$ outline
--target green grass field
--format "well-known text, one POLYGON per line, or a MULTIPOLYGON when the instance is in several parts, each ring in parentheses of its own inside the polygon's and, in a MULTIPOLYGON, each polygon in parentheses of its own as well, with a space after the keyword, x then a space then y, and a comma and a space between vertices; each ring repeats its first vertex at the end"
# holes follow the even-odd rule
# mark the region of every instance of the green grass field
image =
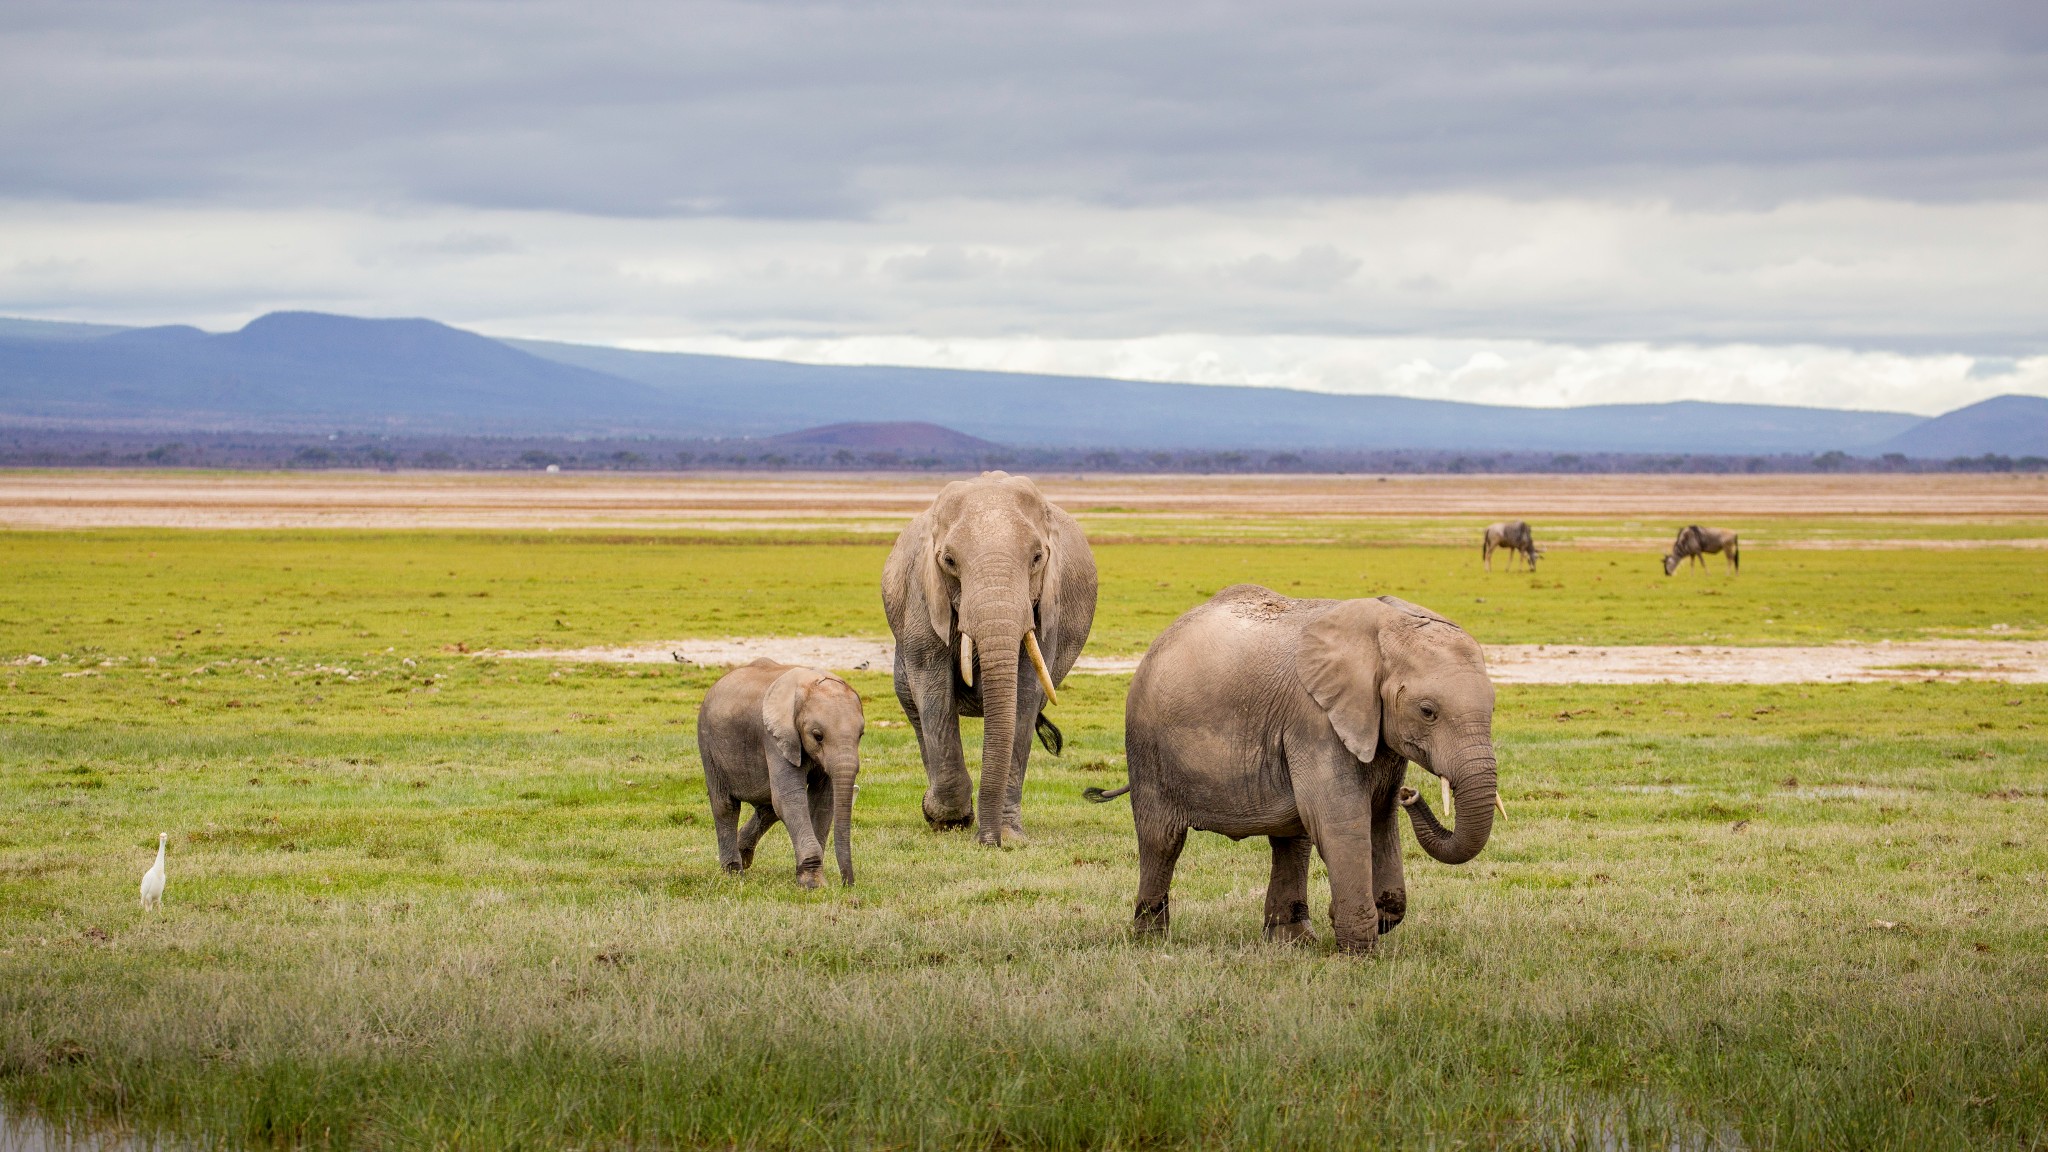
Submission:
MULTIPOLYGON (((691 723, 708 671, 478 659, 455 650, 750 634, 882 634, 873 544, 712 543, 656 536, 147 532, 0 534, 0 662, 34 652, 49 663, 0 667, 0 1092, 10 1108, 228 1146, 471 1147, 1465 1147, 2040 1148, 2048 1145, 2048 692, 1994 684, 1502 689, 1497 727, 1508 818, 1477 862, 1449 869, 1409 851, 1410 918, 1371 959, 1259 943, 1265 846, 1196 835, 1182 861, 1170 940, 1138 944, 1126 932, 1136 869, 1127 808, 1082 803, 1081 788, 1120 779, 1122 677, 1073 677, 1061 694, 1067 754, 1036 758, 1026 803, 1031 842, 998 853, 925 829, 917 808, 923 773, 884 676, 856 675, 871 720, 856 825, 857 889, 798 890, 779 829, 742 879, 718 874, 691 723), (166 909, 142 915, 134 891, 161 829, 172 833, 166 909)), ((1397 593, 1452 614, 1487 642, 1773 644, 2048 632, 2048 553, 2031 549, 1748 552, 1743 573, 1659 575, 1652 556, 1559 548, 1536 577, 1479 572, 1472 548, 1374 544, 1106 543, 1095 652, 1135 652, 1179 611, 1226 584, 1253 579, 1300 596, 1397 593)))
MULTIPOLYGON (((250 532, 0 533, 0 653, 105 653, 124 658, 277 655, 357 656, 391 646, 418 657, 458 643, 471 649, 555 647, 731 635, 887 635, 877 583, 887 544, 743 543, 664 535, 250 532)), ((1487 643, 1682 643, 1781 644, 1963 636, 2048 637, 2048 549, 1749 551, 1742 574, 1731 578, 1716 556, 1708 568, 1664 577, 1654 552, 1556 548, 1533 575, 1481 570, 1474 547, 1134 542, 1097 545, 1102 589, 1091 653, 1137 653, 1181 612, 1231 583, 1258 582, 1297 596, 1402 595, 1457 619, 1487 643)))

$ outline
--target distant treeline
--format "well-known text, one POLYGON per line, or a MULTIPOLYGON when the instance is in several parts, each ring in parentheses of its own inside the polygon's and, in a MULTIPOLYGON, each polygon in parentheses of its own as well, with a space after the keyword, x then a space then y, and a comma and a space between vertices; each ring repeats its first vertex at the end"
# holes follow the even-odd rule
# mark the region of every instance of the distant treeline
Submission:
POLYGON ((1818 454, 1738 455, 1303 449, 1296 452, 1016 448, 970 451, 882 451, 843 447, 788 446, 757 439, 597 439, 424 436, 389 437, 341 433, 326 436, 267 433, 150 433, 0 428, 0 467, 449 470, 495 472, 546 470, 626 472, 707 471, 956 471, 996 468, 1026 471, 1243 474, 1334 473, 1466 474, 1471 473, 1656 474, 2048 472, 2048 457, 1990 455, 1934 460, 1891 454, 1866 458, 1835 451, 1818 454))

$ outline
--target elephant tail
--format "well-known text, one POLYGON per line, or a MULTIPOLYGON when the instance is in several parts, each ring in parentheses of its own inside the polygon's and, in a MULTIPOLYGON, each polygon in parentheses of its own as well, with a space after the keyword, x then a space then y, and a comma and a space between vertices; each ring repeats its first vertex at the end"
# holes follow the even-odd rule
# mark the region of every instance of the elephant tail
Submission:
POLYGON ((1084 790, 1083 798, 1094 803, 1105 803, 1122 796, 1130 791, 1130 785, 1108 791, 1104 790, 1098 787, 1090 787, 1084 790))
POLYGON ((1061 754, 1063 747, 1063 732, 1041 712, 1035 720, 1035 730, 1040 743, 1048 753, 1057 756, 1061 754))

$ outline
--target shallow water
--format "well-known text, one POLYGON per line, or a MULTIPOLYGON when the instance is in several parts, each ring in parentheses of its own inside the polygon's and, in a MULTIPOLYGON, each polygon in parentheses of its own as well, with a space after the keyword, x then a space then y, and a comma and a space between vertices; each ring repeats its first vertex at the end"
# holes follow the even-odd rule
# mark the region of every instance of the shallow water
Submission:
POLYGON ((129 1133, 102 1129, 74 1128, 56 1125, 31 1114, 19 1113, 0 1103, 0 1152, 169 1152, 172 1146, 140 1139, 129 1133))

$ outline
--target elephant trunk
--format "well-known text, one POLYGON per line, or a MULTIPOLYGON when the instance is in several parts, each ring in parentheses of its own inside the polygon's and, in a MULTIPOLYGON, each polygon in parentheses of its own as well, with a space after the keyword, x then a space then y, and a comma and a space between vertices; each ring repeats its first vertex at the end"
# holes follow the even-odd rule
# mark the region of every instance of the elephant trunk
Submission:
POLYGON ((1481 732, 1451 758, 1442 774, 1451 786, 1455 808, 1455 830, 1444 829, 1422 798, 1405 789, 1402 801, 1419 844, 1432 858, 1447 864, 1461 864, 1474 858, 1484 847, 1490 835, 1496 805, 1497 789, 1496 761, 1489 734, 1481 732))
POLYGON ((857 764, 849 764, 840 770, 830 773, 833 797, 832 820, 832 835, 836 857, 843 885, 850 886, 854 883, 851 843, 851 810, 853 805, 857 764))
POLYGON ((965 649, 970 638, 977 668, 974 687, 979 696, 983 721, 983 754, 977 806, 978 840, 985 844, 1001 844, 1012 763, 1015 759, 1023 636, 1032 627, 1033 613, 1029 573, 1021 560, 1004 552, 975 558, 967 564, 962 579, 957 621, 965 649))
POLYGON ((998 634, 991 632, 979 637, 976 645, 981 659, 979 687, 984 722, 982 767, 977 807, 978 839, 983 843, 1000 844, 1007 796, 1009 770, 1015 751, 1021 633, 998 634))

